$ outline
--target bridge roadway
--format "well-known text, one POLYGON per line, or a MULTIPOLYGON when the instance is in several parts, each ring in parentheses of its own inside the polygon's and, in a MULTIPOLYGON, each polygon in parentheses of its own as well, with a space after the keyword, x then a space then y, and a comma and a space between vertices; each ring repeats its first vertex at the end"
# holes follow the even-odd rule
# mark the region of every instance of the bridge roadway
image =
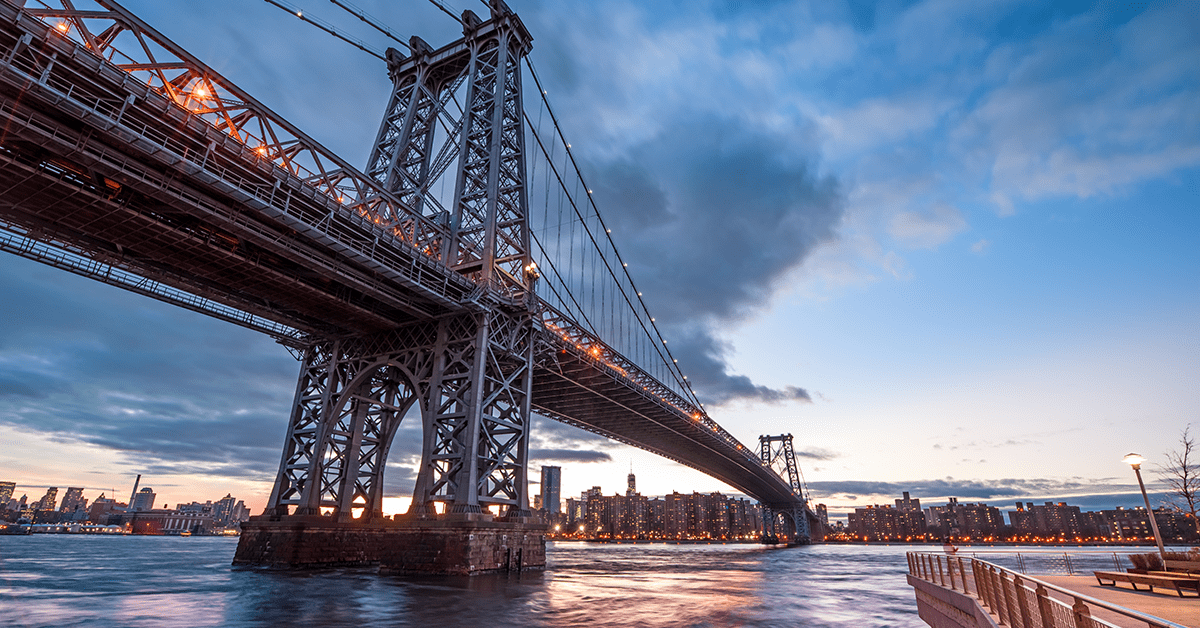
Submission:
MULTIPOLYGON (((419 216, 389 230, 378 225, 380 215, 402 217, 399 202, 345 162, 115 4, 110 7, 116 23, 154 41, 179 58, 160 64, 179 73, 183 67, 228 92, 225 103, 239 112, 220 127, 180 95, 131 77, 148 64, 111 64, 9 0, 0 0, 0 248, 267 333, 296 348, 313 339, 371 333, 468 310, 521 307, 482 289, 438 260, 443 231, 419 216), (254 118, 266 134, 292 138, 253 148, 235 124, 254 118), (308 153, 308 171, 286 159, 308 153)), ((704 472, 775 508, 791 508, 800 502, 786 482, 707 415, 563 315, 538 302, 539 336, 532 405, 540 414, 655 453, 704 472)))

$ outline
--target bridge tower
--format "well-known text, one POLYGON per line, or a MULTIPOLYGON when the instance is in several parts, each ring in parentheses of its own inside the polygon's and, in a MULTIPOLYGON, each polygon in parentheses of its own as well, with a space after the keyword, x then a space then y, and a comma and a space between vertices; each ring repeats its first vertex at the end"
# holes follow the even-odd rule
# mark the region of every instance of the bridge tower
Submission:
POLYGON ((533 370, 536 265, 531 262, 520 65, 531 46, 532 36, 502 0, 490 0, 491 18, 485 22, 469 9, 462 14, 463 38, 436 50, 414 35, 407 56, 392 48, 387 51, 388 71, 394 87, 365 173, 402 202, 410 213, 382 226, 414 242, 441 242, 441 250, 430 251, 449 271, 470 278, 477 287, 466 309, 371 335, 322 340, 305 351, 280 467, 265 515, 251 522, 241 541, 235 563, 289 565, 352 563, 365 551, 393 571, 469 573, 544 564, 544 527, 536 524, 529 509, 527 465, 533 370), (419 408, 423 429, 422 456, 411 509, 395 521, 382 518, 383 474, 390 444, 408 410, 419 408), (442 176, 454 179, 449 207, 430 190, 442 176), (433 228, 449 236, 438 240, 413 231, 433 228), (488 507, 499 507, 501 517, 494 518, 488 507), (449 111, 460 100, 462 113, 449 111))
POLYGON ((760 455, 763 463, 787 479, 793 493, 798 499, 792 504, 763 504, 764 539, 778 539, 781 533, 786 534, 793 542, 808 543, 812 537, 812 526, 810 525, 807 500, 795 458, 792 434, 774 436, 760 436, 760 455))

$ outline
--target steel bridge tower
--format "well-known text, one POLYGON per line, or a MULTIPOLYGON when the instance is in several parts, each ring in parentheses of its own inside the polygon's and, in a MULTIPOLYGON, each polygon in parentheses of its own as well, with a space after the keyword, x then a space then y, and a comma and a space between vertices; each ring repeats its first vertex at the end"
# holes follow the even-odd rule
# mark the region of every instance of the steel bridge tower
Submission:
POLYGON ((792 434, 774 436, 760 436, 760 454, 763 464, 773 469, 787 479, 794 494, 799 498, 796 503, 784 505, 763 504, 763 539, 778 539, 782 531, 794 542, 809 543, 812 538, 812 527, 809 521, 807 498, 795 458, 792 434))
POLYGON ((433 240, 412 232, 430 226, 450 233, 439 251, 429 251, 451 272, 466 276, 478 286, 469 311, 405 325, 376 335, 336 338, 311 346, 305 352, 279 471, 258 538, 244 536, 235 563, 278 563, 282 558, 263 551, 265 546, 305 544, 270 526, 315 517, 346 525, 382 523, 383 474, 393 436, 410 408, 418 408, 423 428, 422 456, 407 522, 411 531, 424 527, 400 544, 428 545, 431 533, 448 546, 467 545, 464 571, 475 570, 473 555, 495 554, 500 543, 481 526, 506 539, 503 563, 510 567, 544 563, 544 539, 529 510, 527 466, 533 372, 536 265, 531 260, 520 66, 533 40, 519 18, 500 0, 490 0, 491 18, 485 22, 469 9, 462 14, 463 38, 436 50, 414 35, 408 57, 393 48, 387 51, 388 69, 394 88, 365 172, 408 207, 410 215, 381 226, 418 241, 433 240), (428 191, 442 175, 455 180, 452 201, 447 209, 428 191), (465 94, 460 115, 449 113, 452 96, 465 94), (486 509, 498 505, 502 516, 496 521, 486 509), (511 535, 526 542, 506 542, 511 535))

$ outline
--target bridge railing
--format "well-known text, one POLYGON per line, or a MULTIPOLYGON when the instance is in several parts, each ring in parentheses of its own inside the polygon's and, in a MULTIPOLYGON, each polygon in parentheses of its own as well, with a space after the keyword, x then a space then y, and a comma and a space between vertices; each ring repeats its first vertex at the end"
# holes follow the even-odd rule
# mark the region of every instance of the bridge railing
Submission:
MULTIPOLYGON (((244 146, 245 159, 265 161, 301 179, 316 191, 366 219, 379 232, 386 233, 439 260, 447 233, 446 226, 412 210, 375 181, 358 170, 120 6, 105 0, 94 0, 104 11, 83 11, 66 2, 55 5, 41 0, 30 0, 21 11, 44 22, 54 33, 76 42, 147 87, 166 97, 190 116, 200 118, 244 146)), ((118 120, 130 103, 95 100, 95 109, 118 120)), ((153 139, 157 132, 145 127, 140 133, 153 139)), ((71 85, 56 86, 70 93, 71 85)))
POLYGON ((1128 623, 1115 624, 1095 616, 1100 611, 1155 628, 1186 628, 1180 624, 1084 595, 977 558, 922 552, 908 552, 907 557, 910 576, 971 597, 979 601, 1001 624, 1021 628, 1068 628, 1117 627, 1128 623))
POLYGON ((578 358, 592 362, 633 389, 638 390, 667 408, 687 417, 699 427, 712 432, 713 437, 724 444, 734 453, 759 466, 765 466, 753 449, 745 446, 704 412, 611 347, 598 337, 544 301, 539 301, 538 320, 560 349, 574 354, 578 358))

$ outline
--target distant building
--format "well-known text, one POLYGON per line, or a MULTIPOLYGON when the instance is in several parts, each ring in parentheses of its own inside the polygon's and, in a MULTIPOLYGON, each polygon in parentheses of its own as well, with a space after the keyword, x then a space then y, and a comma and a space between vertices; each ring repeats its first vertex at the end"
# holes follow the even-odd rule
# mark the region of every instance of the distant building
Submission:
POLYGON ((82 496, 84 488, 74 487, 68 487, 64 496, 59 510, 64 513, 73 513, 80 510, 86 510, 88 500, 82 496))
POLYGON ((153 510, 153 505, 157 496, 151 487, 144 487, 136 494, 129 509, 134 512, 148 511, 153 510))
POLYGON ((50 487, 45 495, 37 502, 33 505, 32 509, 36 511, 51 511, 55 510, 57 499, 57 487, 50 487))
POLYGON ((1018 534, 1029 535, 1045 538, 1056 537, 1064 539, 1072 539, 1091 536, 1100 532, 1083 514, 1078 506, 1069 506, 1065 503, 1046 502, 1039 507, 1028 502, 1024 507, 1017 501, 1017 510, 1009 512, 1009 522, 1018 534))
POLYGON ((110 518, 117 509, 118 505, 114 499, 108 499, 103 493, 92 502, 91 506, 88 511, 88 515, 87 520, 95 524, 108 525, 110 518))
POLYGON ((910 498, 909 492, 903 492, 902 495, 903 495, 902 499, 895 500, 896 509, 902 511, 921 511, 920 500, 910 498))
POLYGON ((562 508, 561 499, 561 467, 555 466, 541 466, 541 484, 542 506, 546 511, 552 515, 556 515, 560 513, 562 508))
POLYGON ((12 482, 0 482, 0 508, 7 508, 15 491, 16 484, 12 482))

